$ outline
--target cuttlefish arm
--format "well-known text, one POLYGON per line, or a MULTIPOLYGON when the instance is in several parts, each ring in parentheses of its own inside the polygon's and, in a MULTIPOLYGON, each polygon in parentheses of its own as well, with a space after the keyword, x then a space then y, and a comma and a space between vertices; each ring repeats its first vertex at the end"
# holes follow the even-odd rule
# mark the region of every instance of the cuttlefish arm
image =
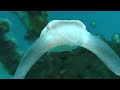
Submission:
POLYGON ((40 37, 42 38, 38 38, 28 50, 26 53, 23 57, 15 73, 14 78, 15 79, 24 79, 26 75, 31 68, 39 59, 39 58, 49 50, 57 45, 55 42, 47 42, 49 41, 45 39, 48 37, 40 37))
POLYGON ((83 38, 87 40, 83 40, 83 43, 79 46, 81 46, 89 50, 95 54, 96 56, 100 58, 100 61, 101 59, 106 66, 107 64, 107 67, 117 75, 120 75, 120 58, 118 56, 108 44, 99 38, 95 36, 88 32, 85 32, 85 36, 87 37, 83 38))

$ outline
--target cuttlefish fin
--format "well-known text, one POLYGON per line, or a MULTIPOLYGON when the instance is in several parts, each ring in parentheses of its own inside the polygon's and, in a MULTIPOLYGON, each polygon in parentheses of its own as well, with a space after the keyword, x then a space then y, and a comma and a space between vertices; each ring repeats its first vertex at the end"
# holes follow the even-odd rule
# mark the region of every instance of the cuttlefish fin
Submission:
POLYGON ((88 40, 84 40, 86 41, 82 43, 84 44, 79 45, 91 51, 92 52, 102 60, 105 65, 107 65, 107 67, 117 75, 120 75, 120 60, 118 56, 112 49, 108 44, 99 38, 93 35, 88 32, 86 32, 86 35, 85 35, 87 39, 88 40))
POLYGON ((45 40, 41 38, 38 38, 33 44, 31 47, 32 48, 29 48, 27 52, 23 57, 15 73, 14 78, 15 79, 24 79, 26 75, 33 65, 38 61, 40 57, 44 54, 50 49, 54 47, 54 44, 49 44, 49 42, 45 42, 45 40))

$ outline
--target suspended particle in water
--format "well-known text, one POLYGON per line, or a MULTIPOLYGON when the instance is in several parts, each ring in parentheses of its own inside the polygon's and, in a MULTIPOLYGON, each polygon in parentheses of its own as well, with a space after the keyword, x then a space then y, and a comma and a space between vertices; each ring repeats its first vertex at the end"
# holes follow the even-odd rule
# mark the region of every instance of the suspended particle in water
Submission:
POLYGON ((91 24, 90 24, 93 29, 97 28, 96 27, 96 21, 92 21, 91 24))

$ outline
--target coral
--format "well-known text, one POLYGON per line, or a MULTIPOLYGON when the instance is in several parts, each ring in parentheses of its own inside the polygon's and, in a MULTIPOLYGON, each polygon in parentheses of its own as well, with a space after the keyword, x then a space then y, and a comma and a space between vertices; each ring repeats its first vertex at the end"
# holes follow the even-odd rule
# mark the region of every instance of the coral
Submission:
POLYGON ((0 57, 1 59, 0 60, 5 67, 11 75, 14 75, 16 69, 19 63, 19 61, 22 56, 23 55, 21 51, 17 50, 17 46, 15 38, 14 38, 7 34, 8 31, 9 33, 10 27, 11 25, 9 21, 5 19, 6 20, 2 19, 0 21, 0 35, 1 33, 0 38, 0 57))
POLYGON ((7 32, 9 32, 11 24, 9 21, 10 20, 4 19, 2 20, 0 20, 0 37, 3 33, 4 34, 7 32), (2 29, 2 30, 1 31, 1 29, 2 29))
POLYGON ((47 12, 37 11, 27 11, 28 16, 29 20, 28 18, 29 22, 28 20, 29 29, 26 34, 25 39, 29 40, 30 39, 34 39, 38 38, 42 29, 46 26, 47 22, 47 12))
POLYGON ((30 41, 30 40, 34 41, 35 39, 39 37, 41 31, 46 25, 48 21, 47 20, 47 12, 45 11, 29 11, 19 12, 21 11, 18 12, 14 11, 13 13, 17 16, 22 23, 27 27, 27 31, 25 35, 25 39, 30 41), (27 17, 24 18, 23 16, 20 16, 22 15, 18 13, 25 13, 27 17))

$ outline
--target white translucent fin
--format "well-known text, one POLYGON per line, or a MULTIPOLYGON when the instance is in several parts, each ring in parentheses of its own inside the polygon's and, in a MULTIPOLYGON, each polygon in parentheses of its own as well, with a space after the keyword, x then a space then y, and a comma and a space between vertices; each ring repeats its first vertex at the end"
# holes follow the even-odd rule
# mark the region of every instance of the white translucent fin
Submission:
POLYGON ((116 75, 120 75, 120 60, 118 56, 107 43, 103 41, 99 38, 93 35, 88 32, 86 32, 86 38, 87 36, 88 40, 82 44, 82 48, 83 47, 89 50, 95 54, 97 55, 95 56, 98 56, 104 63, 105 64, 107 65, 109 69, 115 73, 116 75))
MULTIPOLYGON (((55 48, 56 46, 67 45, 71 46, 72 48, 71 50, 75 48, 72 47, 80 46, 81 46, 89 50, 95 54, 107 65, 109 69, 115 73, 115 74, 120 75, 120 60, 119 58, 109 45, 97 37, 93 35, 88 32, 87 33, 86 27, 82 22, 74 20, 55 20, 51 22, 43 29, 41 36, 40 34, 40 36, 34 43, 24 56, 19 65, 16 71, 14 78, 17 79, 24 79, 26 75, 31 68, 39 59, 42 55, 51 49, 55 48)), ((61 49, 61 53, 63 51, 65 51, 61 49)))
POLYGON ((55 46, 53 45, 48 45, 45 41, 44 43, 45 40, 40 39, 42 38, 38 38, 33 44, 24 56, 21 61, 18 67, 14 76, 14 79, 24 79, 26 75, 33 65, 38 61, 40 57, 50 49, 55 46))

